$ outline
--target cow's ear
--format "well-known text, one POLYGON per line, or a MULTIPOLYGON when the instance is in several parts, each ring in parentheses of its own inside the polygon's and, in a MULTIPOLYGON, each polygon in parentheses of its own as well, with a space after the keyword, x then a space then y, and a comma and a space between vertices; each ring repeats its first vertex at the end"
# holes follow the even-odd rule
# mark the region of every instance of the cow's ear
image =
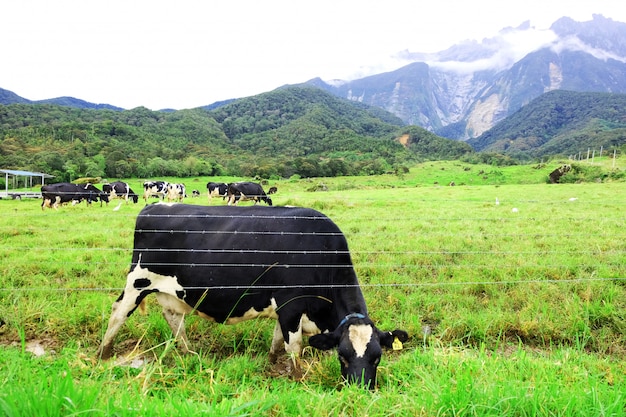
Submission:
POLYGON ((398 341, 403 343, 407 341, 409 337, 407 331, 397 329, 391 332, 379 332, 379 339, 381 345, 388 348, 392 348, 395 340, 398 339, 398 341))
POLYGON ((339 337, 332 333, 322 333, 324 334, 319 334, 309 337, 309 345, 315 348, 322 350, 327 350, 332 349, 338 345, 339 337))

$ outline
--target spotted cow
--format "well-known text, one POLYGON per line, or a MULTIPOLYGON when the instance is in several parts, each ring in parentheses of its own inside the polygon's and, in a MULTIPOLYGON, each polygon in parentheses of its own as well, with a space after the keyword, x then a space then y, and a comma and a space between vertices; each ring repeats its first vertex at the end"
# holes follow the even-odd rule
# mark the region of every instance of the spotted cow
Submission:
POLYGON ((228 205, 235 205, 240 201, 253 200, 255 205, 262 201, 266 202, 270 206, 272 206, 272 200, 268 197, 260 184, 249 182, 235 182, 228 185, 227 197, 228 205))
POLYGON ((168 192, 168 182, 164 181, 145 181, 143 185, 144 189, 144 193, 143 198, 146 203, 150 197, 156 197, 160 199, 160 200, 164 200, 168 192))
POLYGON ((221 196, 223 199, 226 198, 228 189, 228 184, 224 183, 208 182, 206 187, 209 200, 210 202, 213 197, 221 196))
MULTIPOLYGON (((348 381, 375 388, 378 363, 384 349, 409 338, 404 330, 380 331, 371 319, 354 270, 346 238, 332 220, 317 211, 305 208, 252 206, 242 207, 154 204, 145 207, 138 216, 135 228, 133 254, 125 288, 113 305, 112 312, 99 352, 103 360, 112 356, 115 336, 123 324, 149 294, 154 294, 162 307, 164 316, 177 339, 179 348, 184 352, 190 348, 184 325, 184 315, 195 314, 217 322, 231 324, 258 317, 269 317, 277 320, 270 350, 270 360, 274 361, 285 352, 296 362, 303 346, 303 334, 310 334, 309 343, 312 347, 324 350, 337 348, 342 376, 348 381)), ((295 366, 292 372, 297 376, 299 367, 295 366)))
POLYGON ((184 184, 170 183, 168 184, 167 199, 170 202, 183 202, 186 195, 186 189, 184 184))
POLYGON ((103 192, 107 194, 110 199, 119 198, 125 200, 127 203, 132 200, 134 204, 138 202, 138 196, 130 187, 127 182, 113 182, 103 185, 103 192))

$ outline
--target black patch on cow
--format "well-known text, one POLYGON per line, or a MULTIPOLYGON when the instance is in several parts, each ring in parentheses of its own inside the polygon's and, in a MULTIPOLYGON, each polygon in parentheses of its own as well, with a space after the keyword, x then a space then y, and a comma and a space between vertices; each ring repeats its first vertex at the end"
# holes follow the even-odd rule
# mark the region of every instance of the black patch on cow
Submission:
POLYGON ((145 288, 151 285, 152 284, 150 280, 146 278, 139 278, 134 281, 133 286, 137 289, 145 288))
POLYGON ((135 308, 130 312, 127 314, 128 318, 141 303, 144 298, 150 294, 153 293, 159 292, 159 290, 157 289, 153 289, 151 290, 145 290, 140 292, 140 293, 136 299, 135 304, 135 308))

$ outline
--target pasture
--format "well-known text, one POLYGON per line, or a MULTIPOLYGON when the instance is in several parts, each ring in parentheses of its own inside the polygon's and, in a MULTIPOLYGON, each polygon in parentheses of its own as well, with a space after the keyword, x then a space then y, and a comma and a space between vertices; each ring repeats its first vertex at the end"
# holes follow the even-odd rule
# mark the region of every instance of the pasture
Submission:
MULTIPOLYGON (((150 298, 147 315, 133 314, 116 339, 117 360, 102 362, 95 358, 113 303, 123 287, 131 256, 134 222, 144 203, 105 207, 80 205, 42 212, 39 200, 0 201, 0 412, 6 416, 109 415, 218 415, 323 416, 540 415, 585 416, 626 415, 626 184, 622 182, 547 185, 540 180, 543 174, 528 170, 522 181, 507 180, 518 167, 456 181, 457 187, 446 186, 451 165, 434 169, 417 168, 404 176, 269 181, 279 189, 273 204, 314 207, 332 218, 346 235, 371 316, 381 329, 405 328, 411 337, 400 351, 385 351, 379 370, 378 389, 373 392, 342 384, 335 352, 325 353, 306 348, 302 357, 305 374, 302 381, 291 380, 269 365, 268 356, 274 322, 262 319, 231 326, 210 323, 194 316, 187 318, 187 332, 196 354, 179 355, 156 301, 150 298), (322 181, 329 191, 314 191, 322 181)), ((188 190, 201 189, 202 197, 185 199, 190 204, 225 204, 220 198, 207 202, 204 178, 184 181, 188 190)), ((139 193, 141 180, 131 180, 130 185, 139 193)))

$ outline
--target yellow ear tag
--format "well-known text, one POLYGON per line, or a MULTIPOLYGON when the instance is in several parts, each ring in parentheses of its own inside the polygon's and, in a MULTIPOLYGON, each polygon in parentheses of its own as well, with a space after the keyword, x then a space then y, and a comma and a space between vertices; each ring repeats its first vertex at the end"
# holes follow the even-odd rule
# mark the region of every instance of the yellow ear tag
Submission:
POLYGON ((403 345, 401 341, 397 338, 399 337, 395 337, 393 342, 392 343, 392 349, 395 350, 401 350, 403 349, 403 345))

